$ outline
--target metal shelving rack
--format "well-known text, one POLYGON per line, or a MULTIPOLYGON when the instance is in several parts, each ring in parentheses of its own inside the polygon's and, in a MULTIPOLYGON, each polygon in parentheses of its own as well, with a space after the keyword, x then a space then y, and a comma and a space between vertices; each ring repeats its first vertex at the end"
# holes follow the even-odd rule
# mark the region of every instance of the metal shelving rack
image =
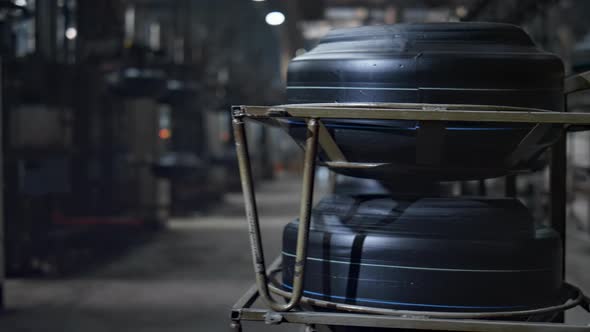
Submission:
MULTIPOLYGON (((531 310, 523 312, 477 313, 444 313, 392 310, 342 304, 315 300, 303 297, 303 285, 316 162, 318 146, 322 148, 331 161, 326 164, 333 168, 370 168, 391 166, 386 164, 349 162, 322 123, 322 119, 358 119, 413 120, 420 123, 417 135, 426 134, 420 132, 439 127, 448 121, 459 122, 526 123, 532 124, 530 131, 516 147, 510 158, 523 157, 529 145, 550 128, 563 127, 565 133, 570 126, 590 128, 590 114, 580 113, 554 112, 538 109, 498 106, 431 104, 376 103, 372 104, 306 104, 274 106, 237 106, 232 108, 233 125, 243 191, 256 279, 256 283, 234 306, 231 312, 232 327, 237 331, 241 331, 241 321, 260 321, 269 324, 292 323, 305 325, 308 331, 314 331, 314 325, 331 325, 454 331, 569 331, 590 332, 590 327, 569 325, 562 323, 544 323, 507 320, 501 319, 544 312, 560 312, 575 306, 581 306, 588 310, 589 298, 579 291, 567 302, 559 306, 531 310), (259 224, 244 122, 246 118, 262 120, 293 118, 302 119, 307 122, 303 176, 303 186, 300 205, 300 224, 298 232, 293 289, 291 293, 282 292, 275 287, 269 286, 269 278, 262 250, 262 241, 259 224), (300 308, 301 303, 313 305, 321 304, 334 310, 330 312, 307 311, 300 308), (253 304, 260 296, 269 309, 252 308, 253 304), (287 298, 287 303, 281 303, 273 299, 271 291, 287 298), (496 318, 488 321, 482 318, 496 318)), ((551 212, 550 219, 552 227, 558 231, 565 246, 566 214, 566 135, 564 134, 551 146, 550 159, 551 212)), ((587 78, 576 77, 566 83, 566 93, 589 87, 587 78)), ((281 263, 279 257, 268 270, 275 270, 281 263)))

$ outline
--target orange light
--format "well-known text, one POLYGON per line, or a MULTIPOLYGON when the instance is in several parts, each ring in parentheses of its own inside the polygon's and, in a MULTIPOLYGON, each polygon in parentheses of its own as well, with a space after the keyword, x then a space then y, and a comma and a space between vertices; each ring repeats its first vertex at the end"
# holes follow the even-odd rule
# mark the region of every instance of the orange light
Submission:
POLYGON ((163 129, 160 129, 158 135, 161 139, 165 140, 170 139, 171 135, 171 133, 170 129, 165 128, 161 128, 163 129))

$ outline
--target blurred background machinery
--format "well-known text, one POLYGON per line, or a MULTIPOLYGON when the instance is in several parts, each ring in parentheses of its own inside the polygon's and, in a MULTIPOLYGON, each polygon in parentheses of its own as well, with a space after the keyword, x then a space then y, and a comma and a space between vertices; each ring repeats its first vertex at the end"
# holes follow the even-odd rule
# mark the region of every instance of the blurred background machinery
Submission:
MULTIPOLYGON (((103 251, 102 243, 107 238, 114 246, 128 244, 129 240, 161 225, 171 214, 190 214, 203 209, 220 200, 225 192, 236 188, 235 159, 230 146, 230 122, 225 110, 231 99, 250 94, 241 87, 270 91, 258 102, 272 102, 272 85, 280 85, 278 54, 255 54, 223 52, 225 45, 253 42, 252 38, 239 38, 250 34, 259 36, 261 44, 267 42, 270 31, 265 23, 244 30, 239 24, 215 23, 211 10, 224 12, 222 1, 209 4, 191 1, 178 1, 173 4, 163 1, 43 1, 2 1, 2 33, 4 165, 6 204, 7 269, 10 274, 40 271, 48 272, 58 270, 72 263, 71 259, 91 251, 103 251), (245 66, 244 61, 254 56, 258 57, 259 64, 245 66), (257 75, 257 81, 245 84, 249 75, 257 75)), ((266 131, 260 127, 255 133, 261 144, 256 154, 264 165, 266 131)), ((271 177, 272 169, 261 167, 261 176, 271 177)), ((253 9, 248 3, 237 11, 253 9)))

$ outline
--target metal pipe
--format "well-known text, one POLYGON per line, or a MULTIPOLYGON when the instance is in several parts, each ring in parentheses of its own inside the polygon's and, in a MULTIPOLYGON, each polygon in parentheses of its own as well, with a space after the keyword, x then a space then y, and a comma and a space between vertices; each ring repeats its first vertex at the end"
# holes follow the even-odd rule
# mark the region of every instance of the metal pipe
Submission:
MULTIPOLYGON (((325 312, 295 311, 281 314, 283 324, 315 324, 319 326, 344 326, 349 332, 357 327, 371 331, 444 331, 499 332, 590 332, 590 327, 581 325, 548 323, 544 322, 511 321, 505 320, 437 319, 412 315, 402 316, 390 316, 370 314, 360 314, 325 312)), ((264 309, 257 309, 253 308, 244 310, 241 314, 241 321, 253 321, 264 322, 268 311, 264 309)))
POLYGON ((471 122, 482 122, 552 124, 590 125, 590 114, 578 112, 560 112, 531 108, 484 105, 438 104, 377 103, 370 104, 353 104, 343 103, 330 106, 323 104, 296 104, 276 106, 241 106, 241 111, 246 116, 252 118, 272 118, 291 117, 295 118, 350 119, 401 120, 422 121, 448 121, 471 122))
POLYGON ((562 255, 562 260, 563 264, 562 269, 562 275, 565 280, 565 260, 566 238, 566 218, 567 196, 567 188, 566 183, 567 179, 566 140, 565 134, 562 134, 562 136, 551 148, 550 179, 551 201, 551 226, 559 233, 562 243, 563 250, 562 255))
MULTIPOLYGON (((6 257, 5 252, 5 247, 6 249, 4 230, 5 230, 4 209, 4 197, 3 191, 0 191, 0 313, 4 308, 4 292, 5 270, 6 263, 5 262, 6 257)), ((0 187, 4 188, 3 164, 4 166, 4 149, 0 149, 0 187)), ((2 93, 3 89, 2 84, 2 66, 0 66, 0 114, 3 114, 2 104, 3 105, 2 99, 3 99, 2 93)), ((3 134, 2 129, 3 128, 2 117, 0 117, 0 147, 3 146, 2 141, 3 134)), ((3 61, 0 58, 0 65, 3 61)))
POLYGON ((253 186, 251 166, 249 156, 244 122, 242 116, 234 115, 233 127, 242 188, 244 197, 246 213, 248 223, 251 248, 257 285, 260 295, 271 309, 277 311, 289 311, 299 303, 303 293, 303 283, 310 221, 314 182, 315 162, 317 151, 319 121, 315 119, 308 120, 308 127, 303 174, 303 184, 299 226, 296 251, 295 270, 292 295, 286 304, 279 303, 273 299, 269 291, 268 282, 264 257, 254 188, 253 186))
POLYGON ((308 120, 308 132, 306 140, 306 145, 303 174, 302 198, 300 208, 299 226, 298 230, 296 252, 295 264, 294 268, 293 295, 289 302, 290 308, 297 304, 302 297, 305 266, 307 255, 307 248, 312 206, 315 174, 315 162, 316 158, 319 133, 319 120, 313 118, 308 120))
POLYGON ((251 250, 256 278, 256 282, 261 296, 266 300, 272 301, 269 293, 265 291, 265 286, 267 282, 265 267, 265 263, 261 239, 256 201, 252 178, 252 174, 245 130, 245 125, 242 118, 234 117, 232 124, 233 124, 234 135, 241 182, 245 205, 246 217, 248 222, 251 250))
MULTIPOLYGON (((580 289, 565 282, 563 287, 568 290, 568 298, 564 303, 538 308, 513 311, 481 312, 448 312, 428 311, 406 310, 381 308, 335 302, 305 297, 301 297, 301 303, 317 307, 340 311, 365 314, 370 314, 394 316, 413 316, 443 319, 482 319, 507 318, 546 314, 560 312, 579 306, 586 307, 587 299, 580 289)), ((275 279, 276 274, 282 270, 277 268, 270 271, 270 291, 280 296, 286 297, 290 296, 290 292, 280 289, 278 283, 275 279)))
MULTIPOLYGON (((567 155, 566 135, 564 132, 559 140, 551 146, 550 182, 551 200, 550 208, 551 218, 551 227, 559 233, 562 245, 562 277, 564 281, 566 277, 566 220, 567 198, 567 155)), ((561 314, 553 320, 555 322, 564 322, 565 315, 561 314)))

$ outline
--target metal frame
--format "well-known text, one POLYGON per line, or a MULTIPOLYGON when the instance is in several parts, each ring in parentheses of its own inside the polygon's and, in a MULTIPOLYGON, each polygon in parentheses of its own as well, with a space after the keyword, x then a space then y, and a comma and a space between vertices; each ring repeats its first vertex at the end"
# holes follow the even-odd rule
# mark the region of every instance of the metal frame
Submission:
MULTIPOLYGON (((590 127, 590 114, 555 112, 539 109, 499 106, 477 105, 380 103, 366 104, 305 104, 273 106, 238 106, 232 108, 234 134, 246 209, 254 267, 256 275, 256 285, 235 304, 231 314, 232 326, 237 330, 241 329, 240 320, 263 321, 270 324, 288 323, 357 326, 417 329, 435 329, 449 331, 590 331, 590 327, 550 323, 541 323, 432 318, 419 312, 405 312, 401 315, 371 315, 354 313, 328 312, 291 311, 301 303, 314 183, 314 172, 318 143, 330 155, 337 156, 338 160, 328 163, 331 167, 354 168, 368 168, 387 165, 383 164, 347 162, 329 133, 323 126, 321 119, 371 119, 420 121, 422 128, 437 128, 446 121, 465 122, 529 123, 534 125, 514 151, 524 150, 532 137, 543 134, 548 126, 561 126, 566 129, 571 125, 590 127), (262 243, 246 137, 244 119, 277 119, 290 117, 305 119, 308 126, 304 161, 303 186, 300 209, 300 223, 297 239, 293 291, 285 305, 272 298, 262 248, 262 243), (250 308, 259 295, 271 310, 250 308)), ((565 134, 551 147, 551 224, 559 232, 565 248, 566 160, 565 134)), ((583 306, 588 309, 588 300, 582 293, 583 306)), ((276 267, 281 263, 278 258, 272 266, 276 267)))
MULTIPOLYGON (((4 282, 6 277, 5 274, 5 246, 5 236, 4 231, 5 227, 4 212, 4 189, 0 192, 0 312, 2 312, 4 308, 4 282)), ((4 162, 4 147, 0 152, 0 186, 4 188, 4 172, 3 168, 4 162)), ((3 105, 4 105, 3 100, 2 92, 4 91, 2 86, 3 78, 2 68, 0 66, 0 114, 4 114, 3 105)), ((4 137, 2 129, 3 129, 2 117, 0 117, 0 146, 4 146, 3 144, 2 137, 4 137)), ((0 64, 2 59, 0 57, 0 64)))
POLYGON ((249 226, 249 232, 257 286, 261 296, 271 309, 278 311, 287 311, 293 309, 299 302, 303 293, 303 280, 304 270, 307 253, 307 243, 313 197, 315 163, 319 129, 319 121, 314 119, 308 120, 308 136, 306 142, 305 165, 303 171, 303 178, 302 201, 300 208, 300 226, 298 230, 295 269, 295 277, 293 281, 293 295, 287 304, 282 304, 274 300, 270 294, 268 286, 268 281, 264 256, 262 248, 262 242, 260 230, 255 195, 252 180, 252 173, 249 158, 244 122, 242 117, 234 117, 233 123, 242 187, 245 201, 246 213, 249 226))

